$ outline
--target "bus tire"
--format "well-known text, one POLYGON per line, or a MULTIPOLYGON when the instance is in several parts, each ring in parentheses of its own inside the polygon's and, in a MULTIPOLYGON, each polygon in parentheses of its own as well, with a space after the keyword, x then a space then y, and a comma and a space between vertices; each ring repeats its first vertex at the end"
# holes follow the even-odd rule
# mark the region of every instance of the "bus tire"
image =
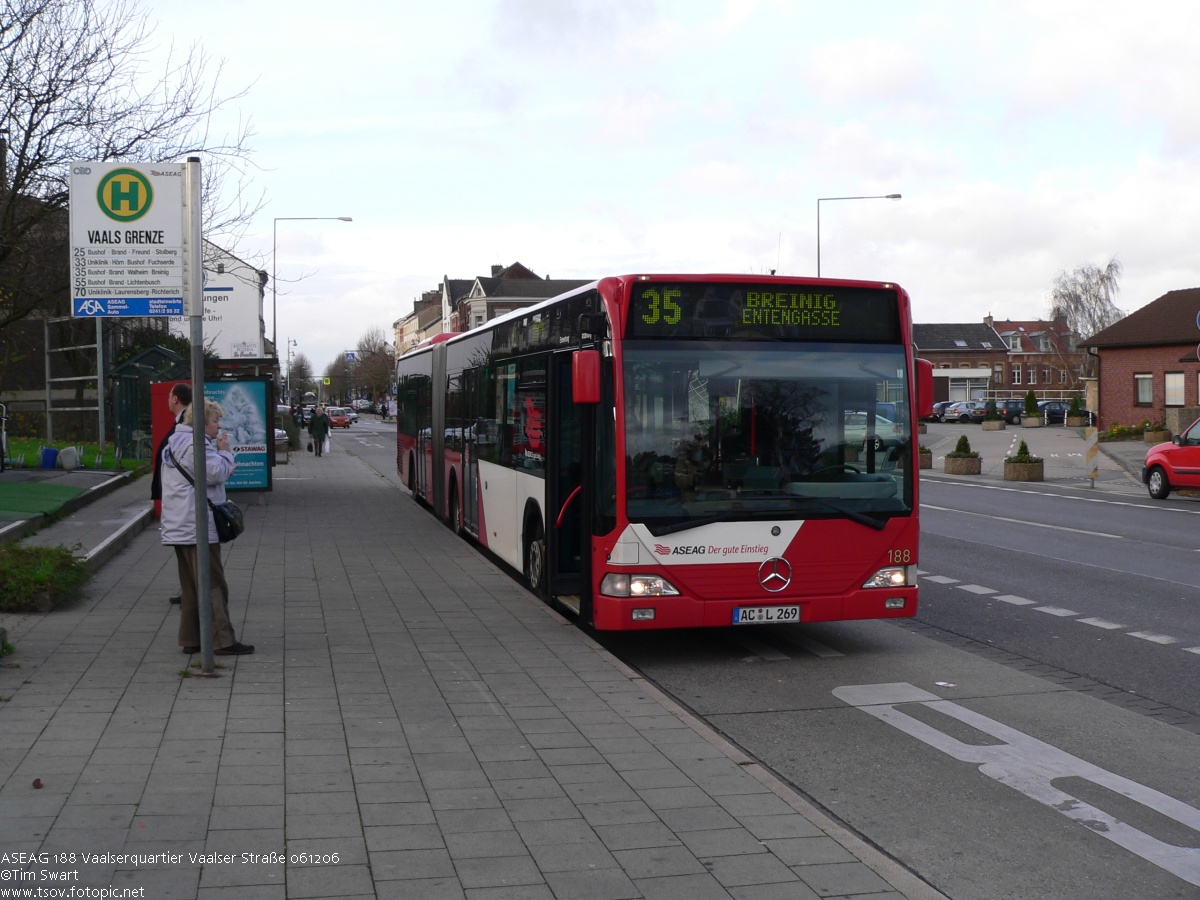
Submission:
POLYGON ((449 491, 448 519, 450 528, 455 535, 462 536, 462 518, 456 483, 452 480, 449 491))
POLYGON ((544 530, 541 521, 534 519, 526 527, 526 537, 523 555, 524 565, 524 574, 531 590, 540 597, 545 597, 546 565, 546 544, 544 530))
POLYGON ((1165 472, 1162 467, 1156 465, 1149 470, 1146 482, 1150 497, 1154 499, 1162 500, 1167 498, 1171 491, 1171 486, 1165 472))

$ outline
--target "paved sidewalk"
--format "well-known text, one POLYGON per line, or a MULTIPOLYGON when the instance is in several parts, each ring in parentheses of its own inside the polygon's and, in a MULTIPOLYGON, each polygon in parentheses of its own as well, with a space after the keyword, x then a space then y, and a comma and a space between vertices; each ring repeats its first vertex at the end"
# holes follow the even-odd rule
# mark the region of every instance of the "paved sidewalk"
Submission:
MULTIPOLYGON (((247 530, 226 554, 238 638, 258 647, 253 656, 218 658, 218 678, 202 678, 175 642, 178 610, 165 602, 177 589, 174 560, 153 528, 127 535, 129 545, 93 576, 82 602, 46 615, 0 616, 17 649, 0 670, 0 847, 4 853, 49 853, 48 858, 4 866, 34 880, 1 882, 3 887, 111 887, 149 898, 596 898, 877 898, 937 898, 940 894, 837 825, 617 661, 355 458, 337 452, 318 460, 301 453, 276 471, 275 492, 246 510, 247 530)), ((143 481, 118 490, 136 507, 148 489, 143 481)))

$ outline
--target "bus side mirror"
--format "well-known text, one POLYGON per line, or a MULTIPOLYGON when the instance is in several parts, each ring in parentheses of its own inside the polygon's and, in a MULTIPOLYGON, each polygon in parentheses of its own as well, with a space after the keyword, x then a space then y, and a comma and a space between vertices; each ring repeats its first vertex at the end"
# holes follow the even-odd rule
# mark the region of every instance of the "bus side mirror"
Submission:
POLYGON ((916 381, 917 407, 917 420, 928 418, 932 415, 933 399, 933 367, 930 361, 918 358, 914 362, 916 381))
POLYGON ((572 375, 573 401, 577 404, 598 404, 601 399, 601 355, 599 350, 592 349, 586 350, 573 351, 572 360, 572 375))

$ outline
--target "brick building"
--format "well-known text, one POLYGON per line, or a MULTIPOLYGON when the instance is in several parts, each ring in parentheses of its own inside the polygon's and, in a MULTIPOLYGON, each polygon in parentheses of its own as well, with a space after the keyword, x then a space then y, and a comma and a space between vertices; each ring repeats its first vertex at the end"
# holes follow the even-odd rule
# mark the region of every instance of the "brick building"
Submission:
POLYGON ((1103 430, 1117 424, 1136 425, 1147 420, 1153 423, 1164 422, 1173 433, 1178 433, 1196 418, 1196 408, 1200 406, 1200 287, 1169 292, 1082 343, 1082 347, 1094 350, 1099 362, 1099 423, 1103 430))
POLYGON ((1086 359, 1064 319, 1041 321, 994 320, 990 314, 980 323, 936 324, 913 324, 913 334, 918 356, 930 361, 934 367, 934 400, 1004 399, 1021 398, 1032 388, 1040 399, 1062 399, 1082 390, 1082 373, 1086 359))

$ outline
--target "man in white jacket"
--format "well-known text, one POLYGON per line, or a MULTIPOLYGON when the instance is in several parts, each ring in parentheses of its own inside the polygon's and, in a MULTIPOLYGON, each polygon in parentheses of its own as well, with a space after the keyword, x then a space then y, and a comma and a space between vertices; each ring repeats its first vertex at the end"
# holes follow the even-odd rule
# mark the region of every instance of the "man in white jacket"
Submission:
MULTIPOLYGON (((169 438, 164 453, 162 476, 162 543, 175 549, 182 591, 178 640, 185 653, 200 652, 197 556, 197 532, 195 518, 195 488, 184 473, 193 478, 193 413, 196 407, 194 403, 185 410, 184 419, 169 438)), ((228 588, 221 559, 220 546, 213 517, 210 510, 206 517, 212 604, 212 638, 215 655, 240 655, 253 653, 255 647, 238 642, 228 614, 228 588)), ((214 401, 204 400, 207 498, 217 504, 226 500, 225 483, 233 473, 235 463, 226 434, 218 427, 224 410, 214 401)))

